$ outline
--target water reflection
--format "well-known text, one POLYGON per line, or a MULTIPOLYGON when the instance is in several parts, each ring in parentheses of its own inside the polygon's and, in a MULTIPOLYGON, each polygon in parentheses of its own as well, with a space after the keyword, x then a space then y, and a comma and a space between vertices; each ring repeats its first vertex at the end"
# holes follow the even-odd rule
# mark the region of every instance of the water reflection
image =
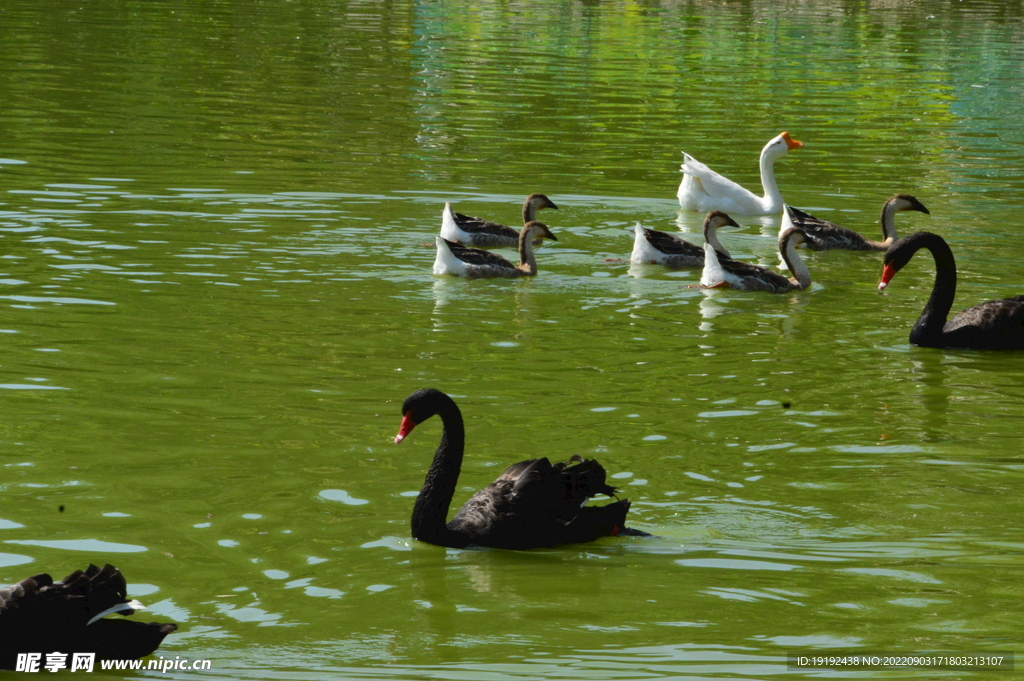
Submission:
POLYGON ((948 431, 948 415, 952 392, 948 384, 949 370, 946 359, 941 351, 925 351, 917 354, 912 364, 913 372, 924 387, 917 392, 916 398, 923 412, 922 432, 923 440, 932 442, 942 441, 948 431))

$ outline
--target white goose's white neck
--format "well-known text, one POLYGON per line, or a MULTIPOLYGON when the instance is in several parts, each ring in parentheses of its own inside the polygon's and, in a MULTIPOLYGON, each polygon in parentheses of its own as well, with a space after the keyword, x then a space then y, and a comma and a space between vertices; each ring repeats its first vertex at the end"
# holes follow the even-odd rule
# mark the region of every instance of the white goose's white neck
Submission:
POLYGON ((774 175, 774 165, 777 155, 769 151, 769 147, 767 145, 762 151, 759 162, 761 181, 764 194, 762 200, 765 205, 765 211, 774 213, 782 209, 783 203, 783 199, 774 175))

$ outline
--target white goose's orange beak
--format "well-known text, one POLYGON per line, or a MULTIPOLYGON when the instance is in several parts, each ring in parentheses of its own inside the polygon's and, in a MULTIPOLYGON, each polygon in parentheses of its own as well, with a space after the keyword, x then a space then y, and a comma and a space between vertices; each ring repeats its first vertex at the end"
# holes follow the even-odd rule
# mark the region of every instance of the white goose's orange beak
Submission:
POLYGON ((786 143, 789 150, 792 150, 804 146, 804 144, 798 140, 791 138, 788 132, 782 132, 781 136, 786 143))

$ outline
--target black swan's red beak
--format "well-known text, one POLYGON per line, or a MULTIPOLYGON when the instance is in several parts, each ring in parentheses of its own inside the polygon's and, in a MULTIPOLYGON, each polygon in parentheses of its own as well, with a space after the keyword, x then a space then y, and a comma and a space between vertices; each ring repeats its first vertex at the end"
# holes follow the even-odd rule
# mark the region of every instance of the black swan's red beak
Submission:
POLYGON ((897 270, 890 264, 886 264, 883 269, 881 279, 878 285, 878 290, 884 290, 888 284, 895 275, 897 270))
POLYGON ((413 430, 416 425, 411 416, 411 412, 404 414, 400 427, 400 429, 394 440, 395 444, 399 443, 413 430))

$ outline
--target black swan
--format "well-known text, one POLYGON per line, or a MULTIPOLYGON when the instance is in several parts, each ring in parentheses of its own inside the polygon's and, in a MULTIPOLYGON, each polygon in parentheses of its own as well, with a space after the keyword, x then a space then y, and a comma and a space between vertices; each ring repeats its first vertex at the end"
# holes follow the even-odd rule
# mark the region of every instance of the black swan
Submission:
MULTIPOLYGON (((449 241, 455 242, 465 246, 472 246, 484 248, 507 247, 514 248, 518 245, 520 230, 506 225, 453 212, 450 203, 446 203, 442 218, 441 236, 449 241)), ((534 193, 527 197, 524 202, 522 212, 524 225, 536 220, 536 211, 548 208, 557 210, 557 206, 544 194, 534 193)), ((539 239, 534 245, 539 245, 539 239)))
POLYGON ((889 247, 884 258, 884 268, 878 288, 883 290, 899 270, 907 264, 918 250, 925 248, 931 251, 936 265, 936 274, 932 292, 925 307, 910 333, 909 340, 911 344, 926 347, 1004 350, 1024 350, 1024 296, 985 302, 962 311, 950 321, 946 321, 955 296, 956 286, 956 268, 953 253, 943 238, 931 232, 919 232, 898 240, 889 247))
POLYGON ((930 215, 928 209, 916 198, 907 194, 896 194, 888 199, 883 206, 880 219, 883 238, 881 242, 868 239, 856 232, 831 222, 816 218, 800 210, 787 205, 785 217, 780 228, 780 235, 789 227, 801 228, 807 236, 807 247, 812 250, 819 251, 834 249, 861 251, 884 251, 898 238, 895 226, 895 212, 914 210, 930 215))
POLYGON ((790 228, 779 238, 779 252, 794 277, 787 277, 766 267, 731 259, 719 259, 713 248, 705 244, 705 263, 700 284, 706 288, 727 288, 774 293, 784 293, 808 288, 811 283, 810 273, 796 251, 796 246, 805 241, 805 234, 798 228, 790 228))
MULTIPOLYGON (((703 247, 692 243, 677 235, 646 228, 637 223, 635 227, 634 247, 630 257, 631 262, 642 264, 660 264, 670 268, 703 267, 705 258, 703 247)), ((717 238, 717 228, 724 226, 740 226, 724 212, 715 210, 707 213, 703 223, 703 233, 705 242, 710 243, 721 258, 730 258, 730 254, 717 238)))
POLYGON ((437 253, 433 269, 433 274, 446 274, 474 279, 481 278, 516 278, 537 276, 537 266, 532 247, 535 239, 547 238, 557 241, 546 225, 536 221, 531 221, 525 225, 519 235, 520 265, 514 265, 502 256, 482 249, 469 248, 448 240, 441 236, 436 237, 437 253))
POLYGON ((403 419, 395 442, 399 443, 419 424, 437 414, 444 424, 441 440, 414 506, 411 524, 413 538, 436 545, 459 548, 472 545, 511 549, 526 549, 592 541, 601 537, 619 535, 650 536, 643 532, 624 527, 630 501, 621 499, 603 506, 583 506, 588 499, 598 494, 614 495, 617 490, 606 484, 606 472, 597 461, 574 456, 568 462, 552 464, 547 458, 532 459, 512 465, 496 480, 468 500, 450 522, 446 521, 462 464, 464 449, 464 425, 460 409, 448 395, 435 389, 421 389, 411 394, 402 406, 403 419))
POLYGON ((166 636, 177 629, 176 624, 104 619, 105 615, 116 613, 129 615, 143 606, 137 601, 128 601, 126 581, 118 569, 108 564, 101 569, 91 564, 85 572, 78 570, 56 583, 49 574, 39 574, 0 590, 0 669, 15 669, 18 653, 41 653, 43 664, 47 653, 95 653, 97 659, 136 659, 153 653, 166 636))

